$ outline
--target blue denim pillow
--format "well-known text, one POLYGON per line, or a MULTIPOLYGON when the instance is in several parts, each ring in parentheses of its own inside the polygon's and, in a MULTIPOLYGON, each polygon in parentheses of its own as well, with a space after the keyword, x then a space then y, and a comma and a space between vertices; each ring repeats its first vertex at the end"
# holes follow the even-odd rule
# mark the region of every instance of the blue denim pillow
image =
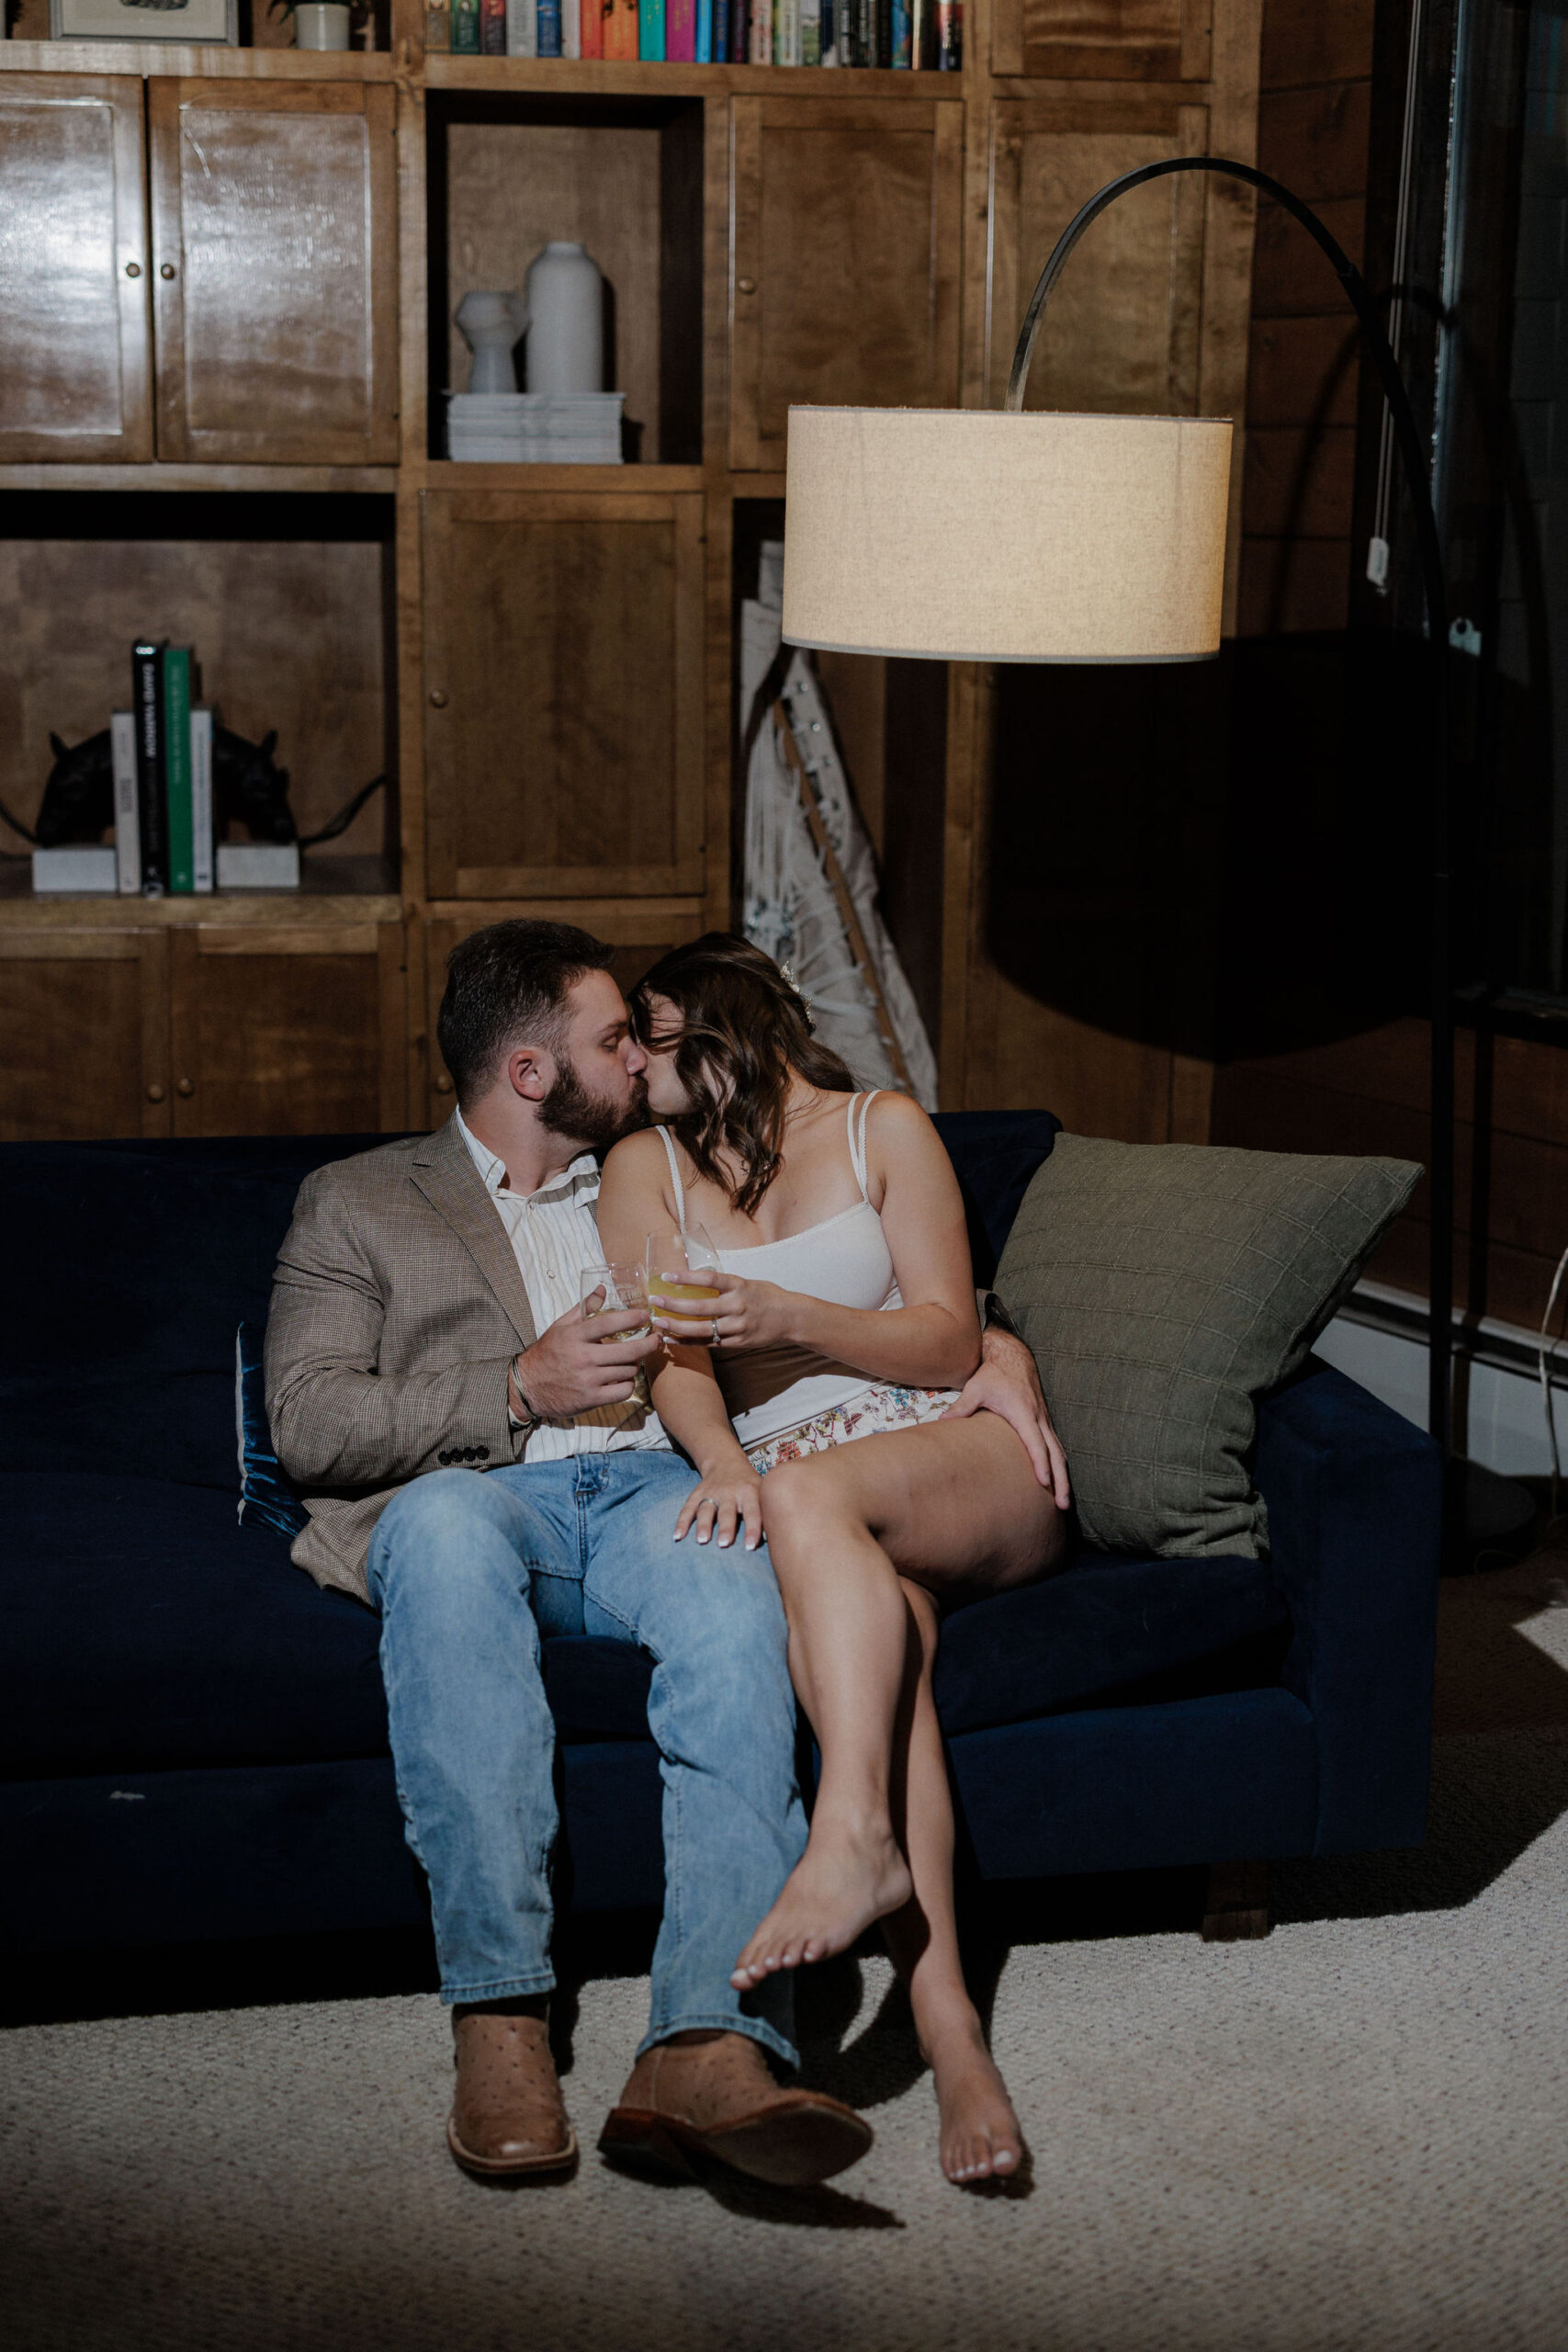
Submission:
POLYGON ((264 1527, 292 1539, 308 1524, 308 1513, 279 1463, 272 1442, 265 1408, 262 1339, 250 1325, 239 1323, 235 1345, 235 1414, 241 1487, 238 1515, 241 1524, 264 1527))

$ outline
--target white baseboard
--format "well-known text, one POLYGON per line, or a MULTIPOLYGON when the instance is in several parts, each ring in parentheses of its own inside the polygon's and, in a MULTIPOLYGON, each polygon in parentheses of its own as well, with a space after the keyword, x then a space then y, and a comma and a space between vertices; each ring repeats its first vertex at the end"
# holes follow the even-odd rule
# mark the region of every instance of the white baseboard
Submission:
MULTIPOLYGON (((1455 1450, 1505 1476, 1549 1476, 1552 1467, 1542 1395, 1535 1363, 1537 1334, 1487 1319, 1472 1336, 1455 1329, 1455 1450)), ((1363 1283, 1317 1342, 1314 1351, 1416 1424, 1427 1425, 1427 1346, 1420 1327, 1426 1302, 1379 1284, 1363 1283)), ((1548 1351, 1560 1455, 1568 1469, 1568 1342, 1548 1351)))

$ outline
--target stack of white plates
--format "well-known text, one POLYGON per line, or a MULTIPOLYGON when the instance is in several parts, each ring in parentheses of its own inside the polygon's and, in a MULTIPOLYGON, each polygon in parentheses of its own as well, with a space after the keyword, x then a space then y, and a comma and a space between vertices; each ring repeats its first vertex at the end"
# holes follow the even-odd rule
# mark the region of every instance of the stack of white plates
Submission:
POLYGON ((500 463, 617 464, 622 462, 621 421, 623 392, 566 396, 540 394, 481 395, 448 394, 448 456, 455 460, 500 463))

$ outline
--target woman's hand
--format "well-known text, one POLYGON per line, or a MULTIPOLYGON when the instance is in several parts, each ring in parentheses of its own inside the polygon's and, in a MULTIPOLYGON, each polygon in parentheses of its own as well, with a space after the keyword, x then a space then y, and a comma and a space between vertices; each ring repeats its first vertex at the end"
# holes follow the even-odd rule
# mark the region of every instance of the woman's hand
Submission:
MULTIPOLYGON (((718 1272, 702 1301, 654 1295, 660 1278, 655 1272, 650 1283, 649 1312, 654 1328, 673 1344, 738 1352, 778 1346, 793 1338, 792 1320, 798 1295, 765 1281, 751 1281, 728 1272, 718 1272)), ((666 1278, 692 1283, 697 1277, 671 1275, 666 1278)))
POLYGON ((705 1544, 716 1532, 719 1549, 731 1546, 739 1531, 744 1531, 746 1551, 755 1551, 762 1542, 761 1480, 741 1453, 735 1465, 726 1464, 716 1474, 703 1476, 685 1499, 675 1527, 674 1540, 679 1543, 694 1525, 698 1544, 705 1544))

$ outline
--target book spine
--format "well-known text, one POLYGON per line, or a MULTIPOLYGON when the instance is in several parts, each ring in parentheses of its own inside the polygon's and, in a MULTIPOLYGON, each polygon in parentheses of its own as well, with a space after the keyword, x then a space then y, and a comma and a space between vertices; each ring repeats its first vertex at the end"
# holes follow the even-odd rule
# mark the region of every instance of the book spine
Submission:
POLYGON ((892 0, 874 0, 874 47, 871 62, 883 70, 890 67, 892 61, 892 0))
POLYGON ((487 56, 502 56, 506 54, 506 0, 479 0, 479 26, 480 53, 487 56))
POLYGON ((666 38, 664 53, 667 62, 693 62, 695 59, 695 0, 666 0, 666 38))
POLYGON ((446 0, 432 0, 425 12, 424 45, 428 53, 445 54, 449 52, 451 44, 450 11, 446 0))
POLYGON ((161 897, 166 889, 166 839, 162 745, 162 717, 161 646, 141 640, 132 650, 133 694, 141 860, 141 890, 147 897, 161 897))
POLYGON ((638 43, 637 55, 642 62, 665 62, 665 34, 664 0, 638 0, 638 43))
POLYGON ((451 52, 455 54, 479 54, 479 0, 452 0, 450 14, 451 21, 451 52))
POLYGON ((961 72, 963 62, 963 0, 935 0, 936 62, 938 70, 944 72, 961 72))
POLYGON ((799 67, 801 61, 800 0, 777 0, 776 17, 776 60, 781 66, 799 67))
POLYGON ((745 62, 750 56, 750 12, 749 0, 730 0, 729 36, 728 58, 731 62, 745 62))
POLYGON ((931 0, 908 0, 910 15, 910 66, 915 71, 928 70, 935 61, 931 51, 930 34, 932 14, 931 0))
POLYGON ((537 0, 536 14, 536 34, 537 54, 540 58, 559 57, 561 53, 561 0, 537 0))
POLYGON ((637 0, 606 0, 604 28, 604 55, 607 60, 636 61, 639 49, 639 14, 637 0))
POLYGON ((190 713, 190 752, 193 856, 193 891, 198 894, 210 893, 214 886, 214 836, 212 794, 212 766, 213 717, 210 708, 196 706, 190 713))
POLYGON ((141 888, 141 873, 136 766, 136 734, 134 714, 124 710, 111 715, 111 756, 114 796, 118 890, 120 895, 138 895, 141 888))
POLYGON ((536 0, 507 0, 507 54, 513 56, 533 57, 536 52, 536 0))
POLYGON ((750 51, 749 62, 754 64, 771 64, 773 61, 772 0, 750 0, 750 51))
POLYGON ((825 67, 838 67, 842 62, 839 40, 839 15, 842 0, 819 0, 819 41, 820 63, 825 67))
POLYGON ((580 54, 586 59, 601 59, 604 53, 606 10, 602 0, 580 0, 580 54))
POLYGON ((908 0, 891 0, 891 65, 894 70, 911 70, 911 33, 908 0))
POLYGON ((800 62, 803 66, 812 67, 821 64, 820 23, 820 0, 799 0, 799 16, 800 62))
POLYGON ((188 649, 167 647, 163 653, 164 757, 167 809, 168 885, 171 894, 188 895, 194 888, 193 844, 190 772, 190 665, 188 649))
POLYGON ((713 62, 714 0, 697 0, 695 36, 695 62, 705 64, 713 62))

